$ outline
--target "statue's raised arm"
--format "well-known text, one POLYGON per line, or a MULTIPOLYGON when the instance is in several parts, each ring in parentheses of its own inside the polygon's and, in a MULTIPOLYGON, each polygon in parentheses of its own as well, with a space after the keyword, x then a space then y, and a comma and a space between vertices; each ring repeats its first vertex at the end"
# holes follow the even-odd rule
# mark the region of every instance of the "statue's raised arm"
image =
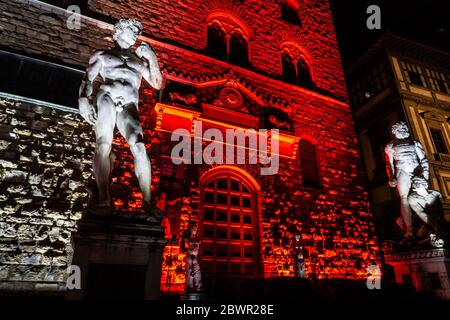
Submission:
POLYGON ((394 154, 393 144, 388 144, 385 148, 384 150, 386 166, 386 170, 389 180, 389 185, 393 188, 397 186, 397 181, 395 175, 394 154))
POLYGON ((162 76, 157 59, 156 55, 150 46, 146 42, 142 42, 136 51, 136 55, 142 59, 146 59, 146 64, 143 71, 143 77, 155 90, 160 90, 162 86, 162 76))

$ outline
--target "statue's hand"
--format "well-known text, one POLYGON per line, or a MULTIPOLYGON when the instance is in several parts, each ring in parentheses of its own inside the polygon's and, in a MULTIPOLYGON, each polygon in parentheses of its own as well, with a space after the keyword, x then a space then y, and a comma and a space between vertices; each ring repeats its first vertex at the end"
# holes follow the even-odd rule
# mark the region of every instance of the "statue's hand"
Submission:
POLYGON ((389 186, 393 188, 397 187, 398 183, 396 179, 391 180, 389 182, 389 186))
POLYGON ((87 97, 82 97, 80 98, 79 99, 79 109, 80 115, 90 124, 94 126, 97 120, 97 114, 93 105, 92 105, 87 97))
POLYGON ((136 55, 140 58, 144 58, 149 61, 157 61, 157 59, 156 55, 148 43, 144 42, 142 42, 136 51, 136 55))

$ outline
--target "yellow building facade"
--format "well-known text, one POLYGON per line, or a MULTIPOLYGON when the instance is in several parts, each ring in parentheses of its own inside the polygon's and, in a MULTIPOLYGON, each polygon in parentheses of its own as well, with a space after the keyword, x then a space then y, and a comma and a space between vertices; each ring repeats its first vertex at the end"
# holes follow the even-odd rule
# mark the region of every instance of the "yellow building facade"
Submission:
POLYGON ((352 66, 347 75, 356 125, 367 172, 374 209, 383 235, 389 237, 391 223, 399 212, 399 202, 396 190, 388 186, 383 150, 385 145, 392 139, 390 127, 398 121, 406 121, 411 131, 413 139, 420 141, 424 147, 430 164, 430 187, 442 193, 446 220, 450 222, 450 72, 450 53, 393 35, 387 35, 382 38, 352 66))

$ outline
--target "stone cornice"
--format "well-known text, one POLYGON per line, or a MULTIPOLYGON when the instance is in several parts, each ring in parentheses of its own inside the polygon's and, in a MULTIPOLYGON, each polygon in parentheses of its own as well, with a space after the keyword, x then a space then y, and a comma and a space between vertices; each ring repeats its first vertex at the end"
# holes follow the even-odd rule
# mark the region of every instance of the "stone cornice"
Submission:
MULTIPOLYGON (((266 84, 273 87, 278 88, 278 90, 290 92, 293 94, 297 94, 302 95, 308 98, 317 99, 321 100, 339 107, 349 108, 349 104, 346 102, 324 94, 306 89, 298 86, 289 84, 254 71, 233 65, 227 62, 222 61, 175 45, 149 38, 141 35, 140 40, 147 42, 156 48, 163 48, 173 52, 188 54, 199 61, 211 62, 226 69, 232 69, 240 73, 238 74, 250 80, 252 79, 263 78, 266 84)), ((58 15, 67 17, 74 14, 58 7, 36 0, 19 0, 22 2, 37 7, 41 10, 54 13, 58 15)), ((113 25, 84 15, 80 15, 82 21, 104 30, 113 30, 113 25)))
POLYGON ((432 249, 428 250, 423 250, 403 252, 401 253, 385 254, 386 263, 387 262, 403 261, 410 260, 424 259, 439 258, 450 258, 450 251, 447 249, 432 249))

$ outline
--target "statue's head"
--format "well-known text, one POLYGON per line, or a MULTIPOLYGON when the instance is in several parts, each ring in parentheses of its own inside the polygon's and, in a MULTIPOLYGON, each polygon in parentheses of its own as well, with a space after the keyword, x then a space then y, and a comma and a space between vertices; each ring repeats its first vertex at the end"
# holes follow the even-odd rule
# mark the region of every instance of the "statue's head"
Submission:
POLYGON ((402 121, 400 121, 392 126, 392 132, 397 139, 405 139, 409 137, 410 135, 409 129, 406 123, 402 121))
POLYGON ((426 189, 427 191, 429 186, 427 180, 421 176, 416 176, 412 178, 412 185, 411 185, 413 190, 426 189))
POLYGON ((196 224, 193 224, 190 228, 190 233, 191 237, 193 237, 197 236, 198 232, 198 228, 196 224))
POLYGON ((119 47, 124 49, 128 49, 134 45, 141 34, 142 30, 142 24, 138 20, 130 19, 122 19, 114 25, 114 30, 113 37, 115 42, 119 45, 119 47))

